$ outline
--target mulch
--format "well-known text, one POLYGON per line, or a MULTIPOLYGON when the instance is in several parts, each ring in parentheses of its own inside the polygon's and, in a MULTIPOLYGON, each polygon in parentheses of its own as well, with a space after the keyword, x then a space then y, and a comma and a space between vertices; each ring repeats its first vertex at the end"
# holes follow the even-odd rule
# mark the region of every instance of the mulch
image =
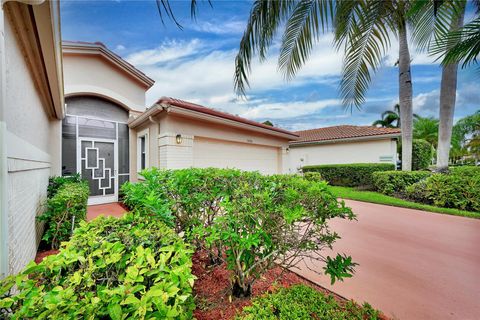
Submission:
MULTIPOLYGON (((227 270, 226 265, 210 266, 208 256, 205 252, 199 251, 193 255, 193 264, 192 273, 197 277, 193 289, 195 298, 196 308, 194 312, 194 317, 198 320, 234 319, 235 315, 239 314, 244 307, 251 304, 251 298, 276 291, 279 287, 289 287, 296 284, 303 284, 311 287, 325 294, 331 295, 340 303, 344 304, 347 300, 341 296, 313 283, 291 271, 278 267, 273 268, 256 281, 252 288, 252 296, 248 298, 236 298, 231 296, 231 289, 230 280, 232 276, 231 271, 227 270)), ((388 320, 388 318, 382 316, 381 320, 388 320)))

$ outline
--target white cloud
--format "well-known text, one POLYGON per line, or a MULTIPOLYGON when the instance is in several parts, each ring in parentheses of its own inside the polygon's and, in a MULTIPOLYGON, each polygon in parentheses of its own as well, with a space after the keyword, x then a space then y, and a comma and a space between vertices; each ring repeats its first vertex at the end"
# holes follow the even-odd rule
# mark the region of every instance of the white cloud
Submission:
POLYGON ((115 47, 115 51, 122 51, 126 49, 126 47, 120 44, 115 47))
POLYGON ((267 103, 248 108, 248 110, 241 114, 241 116, 252 119, 285 119, 312 114, 318 112, 322 109, 329 106, 341 106, 341 101, 337 99, 328 99, 312 102, 298 101, 282 103, 267 103))
POLYGON ((230 20, 232 21, 210 23, 212 22, 201 22, 192 24, 190 28, 194 30, 199 32, 210 33, 221 35, 230 34, 239 34, 244 32, 245 26, 245 21, 241 20, 230 20))
POLYGON ((126 59, 128 61, 132 64, 138 67, 155 65, 159 63, 163 63, 178 60, 199 52, 202 45, 199 39, 192 39, 190 42, 173 40, 164 42, 159 46, 153 49, 149 49, 136 52, 129 55, 126 59))

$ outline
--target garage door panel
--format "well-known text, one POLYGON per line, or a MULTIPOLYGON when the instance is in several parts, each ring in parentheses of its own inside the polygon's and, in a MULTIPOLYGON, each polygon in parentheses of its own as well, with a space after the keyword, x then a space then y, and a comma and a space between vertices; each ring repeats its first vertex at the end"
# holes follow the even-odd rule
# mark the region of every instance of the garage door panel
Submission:
POLYGON ((194 166, 202 168, 208 167, 231 168, 235 168, 248 171, 258 171, 270 174, 277 173, 278 169, 278 149, 274 147, 262 146, 221 140, 217 140, 195 137, 193 150, 194 156, 194 166))

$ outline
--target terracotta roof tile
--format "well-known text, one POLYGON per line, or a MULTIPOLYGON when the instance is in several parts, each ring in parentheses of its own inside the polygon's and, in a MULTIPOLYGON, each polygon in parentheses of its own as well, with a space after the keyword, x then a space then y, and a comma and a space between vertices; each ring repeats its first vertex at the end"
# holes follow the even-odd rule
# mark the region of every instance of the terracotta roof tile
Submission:
POLYGON ((382 128, 370 126, 339 125, 341 126, 335 126, 299 131, 295 132, 300 136, 297 140, 292 142, 292 144, 307 142, 326 141, 373 136, 386 135, 400 135, 401 130, 397 128, 382 128))
POLYGON ((163 103, 190 110, 195 111, 225 119, 234 121, 274 131, 294 136, 299 136, 296 133, 276 127, 271 126, 247 119, 234 115, 203 106, 189 102, 178 99, 167 97, 161 97, 157 102, 158 104, 163 103))

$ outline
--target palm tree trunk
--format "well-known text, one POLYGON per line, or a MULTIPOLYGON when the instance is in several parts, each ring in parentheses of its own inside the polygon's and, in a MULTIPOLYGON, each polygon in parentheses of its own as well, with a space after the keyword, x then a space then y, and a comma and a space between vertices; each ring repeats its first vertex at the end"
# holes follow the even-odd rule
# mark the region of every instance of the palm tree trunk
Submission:
MULTIPOLYGON (((442 75, 440 93, 439 124, 437 158, 437 164, 436 166, 438 171, 443 171, 448 169, 449 159, 449 155, 451 144, 452 132, 456 99, 457 79, 458 63, 451 63, 442 67, 442 75)), ((451 31, 458 29, 463 25, 465 7, 463 7, 458 17, 456 22, 452 23, 451 27, 451 31)))
POLYGON ((413 119, 412 100, 412 83, 411 76, 410 57, 407 39, 407 33, 406 24, 403 20, 399 25, 399 85, 400 122, 401 123, 402 151, 402 171, 411 171, 412 167, 412 123, 413 119))

